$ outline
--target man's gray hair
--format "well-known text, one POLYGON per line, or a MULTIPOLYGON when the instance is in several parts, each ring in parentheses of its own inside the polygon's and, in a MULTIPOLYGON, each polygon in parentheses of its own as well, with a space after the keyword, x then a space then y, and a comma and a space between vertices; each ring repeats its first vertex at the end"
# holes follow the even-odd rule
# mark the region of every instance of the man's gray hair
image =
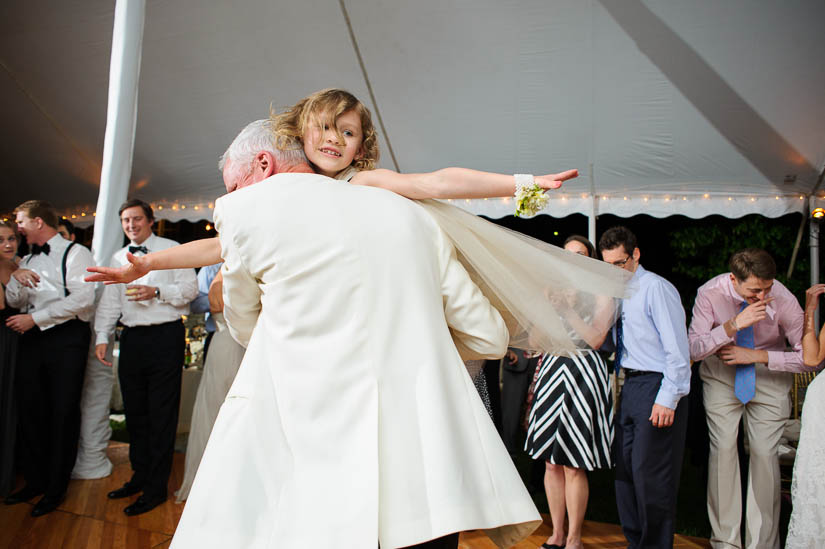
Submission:
POLYGON ((261 119, 253 122, 244 127, 219 160, 218 169, 223 171, 226 161, 230 160, 236 164, 251 164, 257 154, 262 151, 271 152, 279 166, 286 167, 307 163, 307 159, 299 142, 294 142, 293 147, 283 150, 277 148, 273 122, 269 119, 261 119))

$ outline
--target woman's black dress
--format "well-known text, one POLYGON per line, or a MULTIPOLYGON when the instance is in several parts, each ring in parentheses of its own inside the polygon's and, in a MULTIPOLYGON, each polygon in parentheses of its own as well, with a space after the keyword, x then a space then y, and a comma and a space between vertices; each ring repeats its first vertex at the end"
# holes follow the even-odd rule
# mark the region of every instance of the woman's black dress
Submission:
POLYGON ((14 384, 17 356, 18 334, 6 327, 6 319, 19 312, 7 306, 4 310, 0 310, 0 496, 6 496, 13 490, 15 481, 15 445, 17 418, 14 384))

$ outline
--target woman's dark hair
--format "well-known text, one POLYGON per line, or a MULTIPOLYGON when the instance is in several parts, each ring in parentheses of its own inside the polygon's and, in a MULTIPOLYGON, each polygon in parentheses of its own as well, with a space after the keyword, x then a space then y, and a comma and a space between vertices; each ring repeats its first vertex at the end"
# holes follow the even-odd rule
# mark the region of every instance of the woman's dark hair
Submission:
POLYGON ((568 237, 564 242, 563 247, 565 247, 569 242, 573 241, 578 242, 585 246, 587 250, 587 257, 594 258, 596 254, 595 252, 595 248, 591 242, 585 237, 581 235, 573 234, 568 237))

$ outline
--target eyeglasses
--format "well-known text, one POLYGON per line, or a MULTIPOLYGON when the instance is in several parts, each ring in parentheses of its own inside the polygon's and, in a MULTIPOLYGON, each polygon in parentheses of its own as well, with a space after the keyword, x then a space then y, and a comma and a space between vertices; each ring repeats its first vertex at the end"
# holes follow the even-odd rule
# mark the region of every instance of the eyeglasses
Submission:
POLYGON ((619 267, 624 267, 627 263, 628 261, 632 259, 632 258, 633 257, 629 256, 622 260, 617 261, 610 263, 613 265, 619 267))

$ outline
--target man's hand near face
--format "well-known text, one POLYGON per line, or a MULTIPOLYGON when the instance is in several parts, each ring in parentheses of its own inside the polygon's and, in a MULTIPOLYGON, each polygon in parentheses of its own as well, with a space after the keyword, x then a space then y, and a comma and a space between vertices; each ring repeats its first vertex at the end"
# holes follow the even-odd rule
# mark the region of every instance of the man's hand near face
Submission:
POLYGON ((769 297, 767 298, 756 302, 749 305, 735 317, 736 326, 739 330, 752 326, 767 317, 767 305, 773 301, 774 297, 769 297))

